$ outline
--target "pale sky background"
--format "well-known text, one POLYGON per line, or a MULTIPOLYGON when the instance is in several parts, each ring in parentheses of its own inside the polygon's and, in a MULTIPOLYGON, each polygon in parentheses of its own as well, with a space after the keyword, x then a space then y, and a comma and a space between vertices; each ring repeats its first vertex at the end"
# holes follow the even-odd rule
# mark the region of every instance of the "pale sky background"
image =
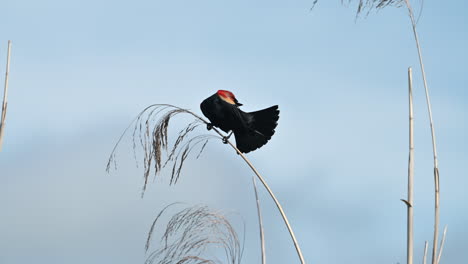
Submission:
MULTIPOLYGON (((352 264, 405 263, 406 207, 399 199, 405 198, 408 154, 407 67, 414 66, 416 144, 415 207, 415 261, 420 262, 425 240, 431 240, 433 221, 433 186, 431 141, 417 56, 407 11, 403 8, 389 8, 355 20, 355 5, 342 6, 339 1, 319 1, 313 12, 309 10, 313 1, 246 1, 165 1, 16 0, 0 2, 0 70, 3 82, 7 39, 13 40, 8 113, 3 149, 0 156, 0 264, 42 263, 46 264, 143 263, 146 234, 154 217, 167 204, 178 201, 193 205, 201 203, 226 212, 242 234, 242 220, 246 226, 246 244, 242 263, 260 263, 257 222, 250 170, 232 150, 219 142, 211 141, 200 159, 189 159, 177 186, 168 187, 168 171, 164 171, 161 178, 150 184, 145 197, 141 200, 142 170, 134 165, 129 140, 125 141, 118 153, 119 169, 110 175, 105 173, 107 158, 120 133, 140 110, 153 103, 170 103, 199 112, 199 103, 219 89, 231 90, 244 105, 242 110, 251 111, 278 104, 281 112, 277 133, 265 147, 248 155, 265 177, 277 195, 290 219, 308 263, 352 264)), ((447 241, 441 263, 468 263, 468 194, 467 89, 468 1, 452 1, 425 1, 423 13, 418 25, 432 99, 440 162, 441 184, 441 227, 448 225, 447 241)), ((299 263, 289 237, 280 217, 265 191, 261 190, 269 264, 299 263)), ((173 123, 176 128, 184 123, 184 119, 173 123)))

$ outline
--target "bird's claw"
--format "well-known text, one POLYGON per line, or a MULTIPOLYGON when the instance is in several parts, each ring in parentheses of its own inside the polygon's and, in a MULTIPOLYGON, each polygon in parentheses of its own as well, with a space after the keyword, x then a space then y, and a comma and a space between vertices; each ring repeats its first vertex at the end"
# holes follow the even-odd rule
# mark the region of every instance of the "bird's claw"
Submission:
POLYGON ((208 123, 207 126, 207 130, 211 130, 213 127, 214 126, 210 123, 208 123))
POLYGON ((230 138, 233 133, 231 130, 231 133, 228 135, 223 137, 222 140, 223 143, 226 144, 228 143, 228 139, 230 138))

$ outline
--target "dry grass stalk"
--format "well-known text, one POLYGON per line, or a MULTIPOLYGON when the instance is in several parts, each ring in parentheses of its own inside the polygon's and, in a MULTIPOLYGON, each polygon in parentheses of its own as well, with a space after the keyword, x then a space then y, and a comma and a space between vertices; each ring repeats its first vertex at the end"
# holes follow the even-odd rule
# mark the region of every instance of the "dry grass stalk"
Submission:
MULTIPOLYGON (((230 145, 236 152, 236 153, 242 157, 242 158, 252 170, 268 192, 270 196, 273 200, 279 211, 287 228, 295 247, 296 251, 301 262, 301 264, 305 264, 306 263, 299 245, 291 226, 285 213, 281 205, 271 189, 261 175, 256 169, 253 165, 242 152, 241 153, 234 144, 228 140, 225 142, 230 145)), ((221 137, 225 136, 216 128, 215 127, 211 128, 221 137)), ((209 123, 197 115, 192 113, 195 116, 207 124, 209 123)))
POLYGON ((0 128, 0 152, 2 149, 3 139, 6 122, 7 102, 8 90, 9 72, 10 66, 11 46, 11 40, 9 40, 8 43, 7 54, 6 71, 5 76, 4 91, 2 107, 1 115, 0 128))
POLYGON ((428 241, 425 241, 424 251, 423 256, 423 264, 426 264, 427 258, 428 245, 428 241))
POLYGON ((413 201, 414 163, 414 128, 413 107, 412 84, 412 70, 410 66, 408 69, 409 102, 409 149, 408 172, 408 196, 407 200, 401 199, 407 206, 407 264, 413 264, 413 201))
MULTIPOLYGON (((418 54, 419 60, 425 91, 427 108, 429 117, 432 140, 434 167, 434 174, 435 198, 434 205, 435 203, 434 222, 434 231, 432 255, 432 264, 437 264, 440 258, 441 252, 439 252, 439 256, 437 258, 438 246, 438 235, 440 212, 440 206, 439 208, 440 198, 439 171, 437 153, 435 130, 433 123, 432 110, 429 93, 424 66, 420 44, 416 28, 417 22, 414 16, 414 13, 409 0, 359 0, 357 14, 359 14, 365 9, 371 10, 372 9, 379 9, 391 5, 399 7, 404 4, 408 9, 418 54)), ((403 200, 408 204, 408 212, 413 205, 409 201, 409 197, 407 201, 403 200)), ((426 253, 425 251, 424 260, 424 264, 426 261, 426 253)), ((315 5, 317 1, 313 1, 313 5, 315 5)), ((421 8, 422 11, 422 5, 424 1, 422 1, 421 8)), ((426 243, 426 251, 427 249, 427 241, 426 243)), ((347 1, 351 3, 351 0, 347 1)), ((407 220, 409 221, 409 215, 407 220)), ((408 226, 409 229, 409 222, 408 226)), ((409 262, 409 255, 408 260, 409 262)))
POLYGON ((441 241, 440 248, 437 260, 437 263, 439 263, 441 258, 445 242, 446 235, 447 231, 447 224, 444 229, 441 241))
MULTIPOLYGON (((263 178, 250 161, 246 158, 244 154, 239 151, 230 141, 226 141, 230 146, 236 150, 236 151, 244 160, 249 166, 252 170, 257 176, 267 190, 271 198, 272 198, 280 213, 292 239, 297 253, 300 260, 302 264, 306 263, 299 245, 291 226, 285 213, 281 205, 276 197, 266 182, 263 178)), ((219 131, 215 130, 217 133, 221 133, 219 131)))
MULTIPOLYGON (((195 206, 184 209, 173 215, 167 224, 163 234, 159 242, 159 247, 150 254, 145 263, 148 264, 170 264, 174 263, 181 264, 200 264, 205 263, 216 264, 220 263, 239 264, 241 260, 243 249, 237 234, 232 226, 225 216, 218 212, 214 212, 205 206, 195 206), (225 260, 221 261, 213 257, 208 257, 209 254, 208 249, 222 249, 224 252, 225 260)), ((169 205, 160 212, 154 221, 148 234, 146 248, 146 252, 149 249, 155 227, 164 212, 168 209, 169 205)))
POLYGON ((407 210, 407 264, 413 264, 413 219, 414 221, 413 212, 413 194, 414 172, 414 127, 413 106, 412 83, 412 69, 410 66, 408 69, 408 76, 409 98, 409 149, 408 172, 408 187, 407 210))
POLYGON ((438 163, 435 131, 433 123, 432 110, 428 87, 426 77, 422 55, 421 49, 417 32, 416 27, 416 23, 413 11, 411 6, 409 0, 405 0, 405 3, 408 9, 409 15, 411 22, 414 36, 418 53, 419 60, 425 91, 427 108, 429 117, 432 140, 433 155, 434 165, 434 174, 435 198, 434 205, 435 209, 434 216, 434 235, 433 239, 432 260, 432 264, 437 264, 438 244, 439 223, 440 213, 439 203, 440 199, 439 178, 439 172, 438 163))
POLYGON ((260 240, 261 246, 261 258, 262 264, 266 264, 266 252, 265 245, 264 232, 262 216, 261 212, 260 201, 258 195, 256 180, 254 176, 252 178, 254 190, 256 201, 256 205, 258 217, 259 227, 260 240))

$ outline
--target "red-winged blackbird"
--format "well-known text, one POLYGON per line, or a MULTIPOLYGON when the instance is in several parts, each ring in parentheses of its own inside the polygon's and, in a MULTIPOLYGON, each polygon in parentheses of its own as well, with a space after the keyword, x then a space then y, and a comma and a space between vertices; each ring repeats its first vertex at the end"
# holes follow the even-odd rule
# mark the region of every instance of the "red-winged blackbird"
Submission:
POLYGON ((203 113, 211 122, 208 126, 208 130, 213 126, 219 127, 222 130, 227 133, 230 131, 234 132, 237 147, 242 153, 247 153, 263 146, 270 140, 275 131, 279 117, 279 111, 277 105, 255 112, 246 113, 239 109, 239 106, 242 106, 231 92, 224 90, 218 90, 217 92, 203 101, 200 106, 203 113))

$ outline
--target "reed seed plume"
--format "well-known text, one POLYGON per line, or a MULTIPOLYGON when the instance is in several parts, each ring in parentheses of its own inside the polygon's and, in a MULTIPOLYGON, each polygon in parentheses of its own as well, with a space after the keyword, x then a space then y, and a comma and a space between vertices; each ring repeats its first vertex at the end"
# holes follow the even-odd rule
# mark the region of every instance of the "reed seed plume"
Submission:
POLYGON ((123 138, 133 126, 132 140, 133 144, 133 152, 138 167, 137 149, 141 148, 143 152, 143 170, 144 182, 142 195, 144 195, 151 172, 156 177, 160 171, 168 165, 172 163, 170 184, 176 184, 179 178, 185 161, 195 148, 199 147, 198 153, 195 158, 199 158, 210 139, 220 137, 208 134, 194 134, 194 130, 207 122, 189 110, 166 104, 154 104, 142 110, 123 132, 114 147, 111 153, 105 170, 109 172, 113 163, 115 169, 117 168, 116 155, 117 148, 123 138), (168 132, 170 121, 179 114, 188 114, 195 118, 179 131, 173 144, 169 144, 169 132, 168 132))
MULTIPOLYGON (((357 15, 361 14, 363 11, 368 10, 367 15, 371 10, 378 9, 382 9, 388 6, 392 6, 399 7, 403 6, 404 0, 359 0, 357 9, 356 14, 357 15)), ((353 0, 341 0, 341 4, 349 3, 353 2, 353 0)), ((314 8, 318 1, 319 0, 314 0, 312 4, 312 9, 314 8)))
MULTIPOLYGON (((240 264, 243 250, 241 243, 237 234, 233 227, 224 215, 219 212, 212 211, 206 206, 194 206, 182 210, 173 215, 167 224, 160 239, 157 249, 151 252, 146 260, 145 264, 200 264, 204 263, 215 264, 221 263, 240 264), (220 250, 224 251, 224 257, 223 261, 211 256, 213 253, 209 250, 220 250)), ((147 252, 150 247, 156 225, 159 223, 162 216, 173 204, 167 206, 158 214, 149 231, 145 248, 147 252)))

